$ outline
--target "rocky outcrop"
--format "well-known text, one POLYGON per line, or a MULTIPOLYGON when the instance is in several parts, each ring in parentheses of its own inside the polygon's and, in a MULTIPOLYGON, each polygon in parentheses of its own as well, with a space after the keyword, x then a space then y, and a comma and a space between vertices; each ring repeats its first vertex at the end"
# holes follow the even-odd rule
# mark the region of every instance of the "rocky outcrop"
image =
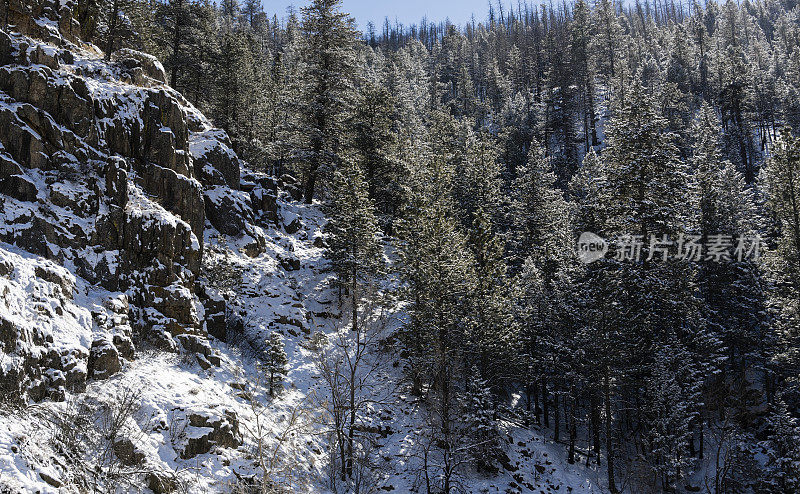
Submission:
POLYGON ((189 459, 201 454, 209 453, 213 447, 236 448, 242 444, 238 418, 233 411, 225 410, 222 415, 214 416, 199 412, 192 412, 187 415, 190 428, 190 433, 186 445, 181 454, 181 459, 189 459))
POLYGON ((145 454, 140 451, 134 444, 132 440, 128 438, 120 438, 113 442, 112 449, 115 455, 124 466, 136 466, 141 464, 145 458, 145 454))
POLYGON ((0 369, 0 394, 13 400, 26 396, 37 401, 47 397, 62 399, 67 391, 80 391, 85 387, 89 349, 82 344, 91 337, 93 324, 89 311, 76 305, 74 299, 76 280, 66 269, 27 253, 9 245, 0 243, 0 291, 3 295, 0 305, 0 355, 4 356, 4 364, 0 369))
POLYGON ((246 225, 254 222, 253 211, 250 196, 244 192, 231 190, 222 186, 215 186, 205 190, 205 203, 206 215, 213 226, 222 233, 233 236, 240 235, 245 232, 246 225))
POLYGON ((277 200, 278 190, 278 185, 276 180, 272 177, 262 174, 249 174, 243 178, 243 183, 253 184, 249 188, 249 192, 253 209, 257 213, 266 221, 277 224, 279 220, 277 200))
POLYGON ((37 256, 35 271, 0 265, 0 274, 19 284, 22 275, 28 290, 41 285, 62 302, 54 308, 34 300, 12 315, 0 307, 0 346, 14 363, 0 369, 0 391, 36 399, 61 396, 66 390, 83 388, 87 379, 106 379, 125 367, 142 339, 165 350, 193 352, 202 366, 219 365, 220 359, 207 344, 208 333, 225 338, 225 302, 217 295, 209 295, 199 280, 206 222, 228 236, 251 235, 253 256, 264 250, 264 240, 249 227, 260 218, 278 221, 275 182, 261 175, 242 188, 241 165, 226 133, 214 127, 178 93, 168 87, 163 66, 154 57, 129 49, 119 49, 106 62, 97 49, 79 41, 80 27, 73 18, 73 0, 10 0, 7 15, 14 30, 0 30, 0 165, 0 240, 37 256), (81 338, 66 345, 52 328, 61 323, 81 326, 81 338), (86 286, 81 290, 83 312, 70 300, 76 291, 75 278, 62 277, 57 265, 68 266, 86 286), (69 315, 70 311, 82 314, 78 324, 69 315), (97 292, 100 300, 88 295, 97 292))
POLYGON ((167 83, 166 73, 163 66, 158 59, 150 55, 132 49, 125 48, 115 51, 111 56, 111 60, 128 71, 132 79, 134 84, 143 85, 148 82, 146 78, 150 78, 153 82, 165 84, 167 83))
POLYGON ((89 377, 97 379, 105 379, 115 374, 121 370, 121 361, 119 353, 113 343, 107 340, 97 340, 92 343, 88 366, 89 377))
POLYGON ((210 129, 203 132, 194 133, 191 138, 190 145, 190 150, 203 185, 207 186, 224 185, 234 190, 238 190, 240 185, 240 162, 233 150, 228 136, 221 129, 210 129))

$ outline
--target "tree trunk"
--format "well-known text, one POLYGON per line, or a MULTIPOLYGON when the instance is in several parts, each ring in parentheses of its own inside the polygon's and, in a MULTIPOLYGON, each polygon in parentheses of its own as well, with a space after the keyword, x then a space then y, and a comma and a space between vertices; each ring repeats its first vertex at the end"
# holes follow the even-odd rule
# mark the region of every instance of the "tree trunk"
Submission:
POLYGON ((317 176, 316 169, 307 171, 306 176, 304 194, 304 202, 307 204, 312 204, 315 190, 315 184, 317 176))
POLYGON ((606 439, 607 461, 607 467, 609 491, 615 494, 618 492, 615 481, 614 474, 613 448, 612 431, 612 422, 610 382, 609 369, 606 367, 604 378, 604 393, 605 415, 605 429, 606 439))
POLYGON ((113 0, 112 11, 112 16, 111 21, 108 32, 108 41, 106 49, 106 60, 110 60, 111 52, 112 54, 113 48, 114 40, 117 29, 117 24, 119 13, 119 0, 113 0))
POLYGON ((595 454, 597 464, 600 465, 600 416, 599 405, 597 397, 593 394, 590 399, 590 417, 592 436, 593 447, 595 454))
POLYGON ((174 18, 172 64, 170 84, 176 90, 176 83, 178 72, 178 53, 180 50, 180 46, 182 34, 181 27, 183 3, 184 0, 176 0, 174 12, 173 11, 174 18))
MULTIPOLYGON (((347 462, 346 470, 349 477, 353 476, 354 433, 354 426, 356 418, 355 396, 356 380, 356 373, 357 369, 354 364, 351 369, 349 388, 349 406, 350 412, 348 433, 347 462)), ((351 285, 352 321, 352 329, 355 334, 356 342, 356 359, 359 358, 361 342, 358 326, 358 310, 357 279, 356 272, 354 269, 351 275, 352 280, 351 285)))
POLYGON ((549 410, 547 396, 547 389, 546 382, 542 379, 541 386, 541 397, 543 409, 544 419, 544 425, 549 428, 550 425, 549 420, 549 410))
MULTIPOLYGON (((575 460, 575 447, 577 431, 576 430, 576 421, 575 417, 576 413, 576 401, 574 397, 571 400, 571 404, 569 414, 567 415, 568 419, 569 437, 569 444, 568 463, 574 464, 575 460)), ((566 408, 565 411, 566 414, 566 408)))
POLYGON ((560 417, 559 396, 557 392, 554 392, 553 404, 554 410, 554 441, 557 442, 560 440, 560 417))

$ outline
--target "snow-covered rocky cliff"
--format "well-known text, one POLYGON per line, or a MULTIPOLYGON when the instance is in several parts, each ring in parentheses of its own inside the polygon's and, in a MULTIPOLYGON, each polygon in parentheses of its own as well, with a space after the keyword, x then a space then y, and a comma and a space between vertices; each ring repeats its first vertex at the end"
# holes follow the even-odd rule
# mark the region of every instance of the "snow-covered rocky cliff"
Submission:
MULTIPOLYGON (((0 492, 82 491, 94 482, 104 493, 121 480, 167 492, 182 485, 181 471, 213 449, 240 448, 246 433, 239 428, 243 400, 235 395, 249 392, 242 360, 221 343, 231 326, 242 328, 242 317, 220 293, 216 266, 234 249, 236 259, 252 259, 259 278, 284 277, 285 267, 298 268, 297 258, 273 238, 282 227, 276 180, 244 171, 224 131, 218 129, 167 84, 162 65, 152 56, 126 49, 115 52, 108 60, 98 49, 79 40, 70 0, 10 1, 9 27, 0 30, 0 355, 0 492), (113 431, 98 429, 97 423, 116 415, 113 431), (119 410, 136 393, 136 410, 119 410), (79 417, 89 417, 92 425, 81 429, 79 417), (72 440, 60 436, 71 430, 72 440)), ((306 309, 290 305, 299 295, 284 282, 276 281, 263 288, 276 301, 273 327, 307 328, 306 309)), ((236 482, 233 469, 205 474, 219 484, 236 482)))

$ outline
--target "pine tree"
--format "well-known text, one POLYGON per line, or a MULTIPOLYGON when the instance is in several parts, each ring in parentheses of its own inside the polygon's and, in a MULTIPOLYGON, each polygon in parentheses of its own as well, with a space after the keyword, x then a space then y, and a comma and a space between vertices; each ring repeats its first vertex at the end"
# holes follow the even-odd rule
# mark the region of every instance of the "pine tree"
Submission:
POLYGON ((378 228, 374 207, 368 196, 367 185, 362 172, 353 160, 347 160, 342 168, 335 173, 332 190, 332 199, 328 206, 329 221, 326 226, 329 246, 326 256, 330 259, 333 271, 337 274, 339 285, 347 290, 351 302, 352 330, 358 332, 358 310, 363 289, 370 285, 383 268, 383 254, 377 238, 378 228))
POLYGON ((800 489, 800 429, 795 418, 790 413, 782 397, 778 395, 768 421, 770 432, 768 443, 771 447, 768 451, 768 466, 771 474, 767 485, 776 492, 794 492, 800 489))
POLYGON ((788 128, 782 131, 780 139, 775 144, 773 155, 768 161, 762 176, 768 204, 771 213, 777 222, 778 232, 775 249, 769 253, 765 260, 770 273, 776 282, 776 287, 772 294, 773 304, 777 310, 776 330, 781 341, 778 359, 787 369, 789 375, 797 375, 800 363, 795 350, 799 336, 797 330, 800 326, 800 284, 797 280, 800 275, 800 148, 800 139, 792 135, 788 128))
POLYGON ((157 39, 159 45, 165 47, 164 65, 169 77, 169 85, 180 91, 184 88, 184 76, 187 65, 191 62, 195 38, 193 34, 196 24, 195 11, 190 0, 169 0, 159 4, 156 10, 156 20, 160 27, 157 39))
POLYGON ((572 249, 572 241, 569 220, 569 206, 560 190, 555 187, 556 177, 553 172, 551 162, 545 155, 542 148, 535 139, 531 144, 526 167, 518 169, 518 178, 514 181, 510 210, 512 231, 511 250, 511 265, 514 272, 519 272, 523 262, 530 256, 534 256, 534 261, 545 277, 551 279, 557 269, 556 265, 562 262, 564 254, 572 249))
POLYGON ((466 389, 461 398, 463 411, 462 421, 465 437, 471 460, 479 472, 493 473, 497 471, 494 462, 501 450, 501 438, 497 427, 496 412, 489 386, 486 381, 478 377, 477 369, 473 368, 472 377, 469 381, 466 389))
MULTIPOLYGON (((750 258, 739 259, 732 250, 729 262, 703 260, 698 266, 698 285, 709 311, 710 330, 714 331, 728 350, 728 364, 735 373, 737 382, 744 381, 748 366, 764 367, 769 340, 767 330, 768 318, 766 310, 765 282, 756 262, 759 254, 751 253, 750 258)), ((713 235, 724 235, 731 239, 733 247, 751 248, 758 235, 757 213, 751 191, 745 186, 744 179, 730 162, 722 158, 720 142, 721 127, 715 111, 704 102, 691 132, 696 138, 692 156, 697 209, 697 233, 705 246, 713 235)))
POLYGON ((656 353, 652 373, 646 380, 644 416, 647 433, 647 441, 651 448, 647 458, 654 475, 660 479, 662 489, 667 490, 674 489, 676 482, 686 475, 690 462, 686 448, 691 437, 690 429, 694 414, 695 394, 699 388, 696 383, 686 382, 682 379, 685 369, 681 368, 686 359, 691 358, 678 342, 673 342, 656 353))
POLYGON ((474 221, 468 236, 468 245, 475 260, 475 290, 472 295, 472 322, 468 336, 471 356, 469 360, 475 363, 476 376, 486 380, 491 389, 500 391, 511 377, 508 364, 514 364, 513 357, 507 354, 507 349, 512 342, 513 327, 511 310, 512 306, 506 278, 506 268, 503 258, 504 247, 500 237, 493 232, 490 214, 480 205, 474 216, 474 221))
POLYGON ((612 80, 617 76, 620 69, 619 53, 621 41, 622 31, 616 11, 616 8, 612 0, 601 0, 594 12, 594 29, 597 34, 594 39, 595 46, 595 50, 599 57, 598 62, 598 72, 605 75, 608 81, 612 80))
POLYGON ((355 73, 355 50, 356 35, 352 26, 353 22, 350 16, 340 11, 341 0, 314 0, 311 5, 302 8, 302 23, 301 28, 304 38, 302 74, 303 82, 302 132, 307 136, 308 142, 304 153, 303 174, 304 198, 306 203, 312 203, 317 187, 317 179, 320 174, 329 173, 339 164, 343 150, 344 124, 353 104, 353 81, 355 73))
POLYGON ((501 216, 501 191, 500 166, 497 147, 493 141, 493 137, 482 134, 478 135, 467 129, 464 133, 463 153, 459 153, 454 182, 453 193, 458 209, 458 214, 462 224, 465 228, 469 228, 475 221, 477 210, 481 209, 488 214, 492 223, 496 224, 501 216))
POLYGON ((288 358, 285 349, 283 338, 276 332, 272 332, 267 340, 262 362, 263 369, 267 375, 268 391, 271 398, 280 393, 283 385, 283 380, 287 373, 288 358))
POLYGON ((104 50, 106 59, 110 59, 112 53, 121 46, 133 40, 136 36, 136 30, 132 20, 142 16, 143 3, 141 0, 102 0, 99 7, 102 13, 98 23, 97 30, 104 50))
POLYGON ((591 50, 591 24, 589 8, 584 0, 579 0, 575 3, 573 15, 573 22, 571 26, 571 61, 575 76, 579 82, 581 107, 583 112, 583 123, 585 150, 588 151, 591 146, 597 146, 599 143, 596 126, 597 117, 595 107, 594 69, 592 65, 593 58, 591 50))
MULTIPOLYGON (((609 362, 610 367, 605 377, 605 401, 608 406, 609 376, 616 375, 625 383, 632 385, 648 378, 660 350, 679 346, 688 350, 693 359, 681 363, 692 371, 686 381, 679 384, 687 395, 710 376, 715 342, 705 331, 689 264, 685 262, 668 262, 656 249, 666 237, 676 239, 687 228, 689 217, 687 190, 689 182, 686 166, 679 160, 673 134, 667 130, 669 124, 658 111, 653 97, 637 81, 622 100, 617 102, 616 111, 608 130, 608 146, 603 155, 605 177, 608 185, 605 196, 608 218, 606 235, 620 237, 616 259, 607 259, 591 271, 603 276, 609 298, 615 301, 616 311, 603 314, 604 320, 601 331, 612 336, 619 347, 610 354, 622 351, 628 359, 609 362), (626 237, 629 241, 628 251, 624 251, 622 242, 626 237)), ((612 470, 609 464, 609 484, 614 485, 612 470)))
POLYGON ((368 82, 361 89, 358 103, 354 110, 351 123, 354 132, 353 147, 365 172, 370 198, 376 204, 376 208, 380 212, 383 224, 390 227, 392 218, 397 216, 403 200, 402 182, 405 177, 405 165, 398 156, 399 139, 397 125, 398 118, 396 101, 386 88, 379 84, 368 82))
POLYGON ((217 65, 215 100, 215 121, 231 135, 235 150, 241 153, 244 158, 256 157, 248 153, 250 145, 256 134, 255 123, 264 110, 262 94, 258 86, 263 79, 258 72, 259 64, 253 54, 247 33, 240 29, 232 29, 224 32, 221 37, 220 46, 222 56, 217 65))
POLYGON ((268 95, 267 106, 271 111, 271 119, 267 127, 268 134, 266 138, 267 158, 270 165, 269 171, 277 177, 292 168, 296 168, 295 164, 302 156, 304 138, 301 125, 304 106, 302 102, 303 79, 301 74, 303 41, 300 33, 299 22, 293 13, 286 22, 283 44, 274 55, 269 79, 272 92, 268 95))
MULTIPOLYGON (((400 245, 399 272, 406 288, 409 322, 404 331, 404 340, 410 356, 410 372, 415 394, 427 391, 432 417, 432 430, 441 460, 442 487, 448 492, 454 484, 456 457, 461 438, 458 432, 457 401, 458 390, 456 377, 461 368, 463 345, 468 329, 465 323, 469 314, 469 296, 474 289, 473 261, 463 236, 459 231, 454 214, 451 195, 454 166, 440 134, 434 133, 429 136, 427 161, 413 171, 410 181, 409 201, 399 228, 400 245)), ((437 123, 435 129, 447 128, 447 118, 442 115, 435 116, 437 123)))

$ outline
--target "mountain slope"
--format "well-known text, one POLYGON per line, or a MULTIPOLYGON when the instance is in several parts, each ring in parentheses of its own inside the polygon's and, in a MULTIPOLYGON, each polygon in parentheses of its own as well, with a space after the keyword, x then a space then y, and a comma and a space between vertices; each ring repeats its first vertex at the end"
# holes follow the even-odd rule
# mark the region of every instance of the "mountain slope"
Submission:
MULTIPOLYGON (((122 49, 106 60, 97 48, 79 41, 71 2, 10 2, 12 28, 0 31, 0 158, 0 407, 0 492, 84 492, 88 491, 227 492, 255 486, 263 476, 291 492, 318 492, 329 488, 332 473, 327 463, 329 391, 319 368, 325 350, 349 337, 324 258, 324 216, 317 205, 302 205, 292 201, 293 182, 252 172, 235 156, 228 137, 166 84, 164 70, 154 57, 122 49), (283 394, 270 397, 261 361, 268 336, 281 334, 289 361, 283 394)), ((406 492, 420 487, 419 431, 425 424, 425 403, 411 397, 404 378, 402 352, 392 336, 403 320, 402 305, 391 301, 375 318, 381 348, 369 355, 368 389, 378 397, 358 420, 375 441, 366 490, 406 492)), ((561 487, 593 492, 596 473, 566 466, 541 433, 506 422, 508 469, 489 479, 474 475, 465 480, 465 490, 476 492, 517 492, 561 487)), ((389 283, 383 290, 387 296, 396 288, 389 283)))

